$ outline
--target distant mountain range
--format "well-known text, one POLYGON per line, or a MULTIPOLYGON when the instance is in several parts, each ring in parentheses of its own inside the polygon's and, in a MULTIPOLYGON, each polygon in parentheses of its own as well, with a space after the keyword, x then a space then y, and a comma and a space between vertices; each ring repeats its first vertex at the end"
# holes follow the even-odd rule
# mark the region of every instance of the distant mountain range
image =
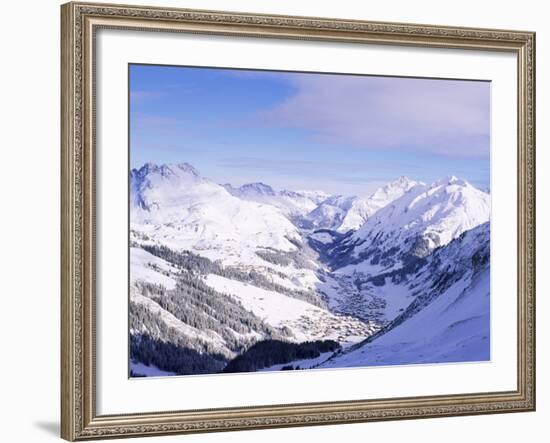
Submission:
POLYGON ((455 177, 448 177, 429 185, 402 177, 384 186, 368 197, 330 195, 320 191, 275 190, 265 183, 252 183, 237 187, 205 178, 190 164, 159 165, 149 163, 130 172, 131 295, 130 300, 132 374, 142 375, 210 373, 237 367, 252 370, 291 368, 299 359, 301 367, 339 367, 384 364, 484 360, 488 359, 490 195, 455 177), (239 363, 228 364, 240 356, 239 363))

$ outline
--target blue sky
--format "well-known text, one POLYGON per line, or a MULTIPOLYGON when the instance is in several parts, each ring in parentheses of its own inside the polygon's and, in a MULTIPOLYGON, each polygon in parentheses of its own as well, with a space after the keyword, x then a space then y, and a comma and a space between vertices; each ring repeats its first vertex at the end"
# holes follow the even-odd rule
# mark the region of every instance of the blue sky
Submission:
POLYGON ((278 189, 319 189, 330 193, 367 195, 377 187, 402 175, 429 183, 448 175, 464 178, 480 188, 489 188, 490 160, 490 82, 324 74, 317 74, 139 65, 130 65, 130 159, 132 167, 139 167, 147 162, 160 163, 188 162, 197 168, 202 175, 218 182, 239 185, 250 182, 262 181, 278 189))

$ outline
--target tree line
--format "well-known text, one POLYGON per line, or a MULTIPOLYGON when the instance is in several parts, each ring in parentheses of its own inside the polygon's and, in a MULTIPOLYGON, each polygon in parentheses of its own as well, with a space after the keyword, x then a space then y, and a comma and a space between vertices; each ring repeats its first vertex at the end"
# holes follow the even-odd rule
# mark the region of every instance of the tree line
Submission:
POLYGON ((227 373, 242 372, 251 372, 275 365, 288 363, 297 360, 318 358, 322 353, 329 352, 335 352, 341 347, 338 343, 332 340, 321 340, 299 343, 294 343, 277 340, 267 340, 258 342, 249 348, 247 351, 231 360, 222 371, 227 373))

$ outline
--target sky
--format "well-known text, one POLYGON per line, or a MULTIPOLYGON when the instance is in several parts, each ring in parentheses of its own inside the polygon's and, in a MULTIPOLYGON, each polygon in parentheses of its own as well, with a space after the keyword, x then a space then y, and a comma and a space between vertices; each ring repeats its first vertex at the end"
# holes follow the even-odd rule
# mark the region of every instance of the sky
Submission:
POLYGON ((490 187, 490 82, 357 75, 141 65, 131 64, 129 69, 130 137, 130 162, 133 169, 148 163, 191 163, 203 176, 220 183, 230 183, 235 186, 253 182, 264 182, 278 189, 301 190, 321 190, 334 194, 367 196, 379 186, 403 176, 429 183, 450 175, 465 179, 482 190, 490 187))

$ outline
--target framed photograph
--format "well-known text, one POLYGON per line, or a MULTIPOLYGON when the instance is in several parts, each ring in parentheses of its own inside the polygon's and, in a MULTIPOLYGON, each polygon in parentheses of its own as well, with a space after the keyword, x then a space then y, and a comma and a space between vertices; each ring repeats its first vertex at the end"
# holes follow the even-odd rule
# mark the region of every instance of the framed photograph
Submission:
POLYGON ((62 393, 62 438, 73 440, 527 411, 535 410, 535 35, 531 32, 82 3, 62 5, 62 393))

